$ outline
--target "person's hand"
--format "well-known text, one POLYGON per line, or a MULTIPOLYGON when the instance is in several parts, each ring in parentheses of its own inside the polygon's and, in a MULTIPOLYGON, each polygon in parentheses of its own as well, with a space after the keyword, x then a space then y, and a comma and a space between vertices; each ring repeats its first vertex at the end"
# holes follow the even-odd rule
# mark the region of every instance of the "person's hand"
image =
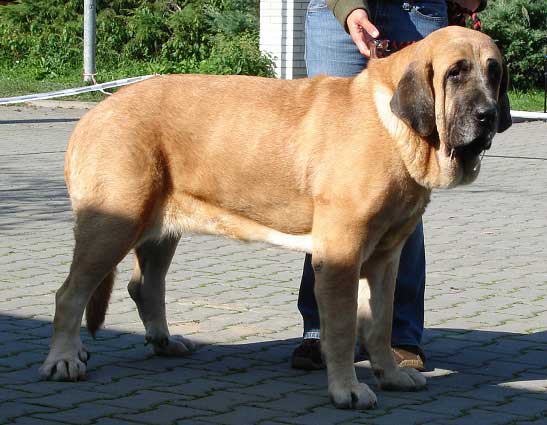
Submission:
POLYGON ((371 53, 368 45, 371 41, 379 36, 379 31, 369 20, 367 12, 363 9, 356 9, 348 15, 346 22, 349 32, 355 44, 358 48, 361 54, 369 58, 371 53))
POLYGON ((460 6, 473 12, 478 8, 481 2, 480 0, 456 0, 456 1, 460 6))

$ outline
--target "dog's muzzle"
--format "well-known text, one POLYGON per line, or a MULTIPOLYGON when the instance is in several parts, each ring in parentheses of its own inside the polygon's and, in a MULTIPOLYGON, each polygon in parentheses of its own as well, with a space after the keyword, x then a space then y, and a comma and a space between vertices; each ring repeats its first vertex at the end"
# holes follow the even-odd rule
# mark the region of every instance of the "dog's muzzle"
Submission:
POLYGON ((469 143, 462 145, 457 146, 453 148, 457 157, 464 159, 479 156, 483 151, 487 150, 491 147, 492 141, 492 137, 485 136, 481 137, 478 137, 469 143))
POLYGON ((465 129, 459 143, 451 147, 451 156, 460 158, 464 160, 476 157, 491 147, 492 141, 496 131, 498 116, 496 104, 488 103, 477 107, 473 114, 469 114, 467 122, 462 125, 465 129))

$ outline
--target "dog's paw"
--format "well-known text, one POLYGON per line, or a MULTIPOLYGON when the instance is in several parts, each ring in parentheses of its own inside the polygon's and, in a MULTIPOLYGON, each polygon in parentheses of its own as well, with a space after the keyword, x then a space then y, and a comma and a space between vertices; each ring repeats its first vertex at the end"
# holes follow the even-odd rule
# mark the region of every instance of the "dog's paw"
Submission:
POLYGON ((87 365, 90 355, 88 351, 82 345, 75 355, 54 355, 50 354, 39 370, 41 380, 66 381, 75 381, 82 380, 85 376, 87 365))
POLYGON ((417 370, 410 368, 398 368, 388 373, 375 374, 378 380, 381 389, 391 391, 418 391, 426 388, 426 379, 424 375, 417 370))
POLYGON ((364 383, 352 384, 350 388, 333 388, 329 389, 330 397, 332 402, 336 408, 345 409, 350 409, 364 410, 377 407, 377 398, 374 392, 364 383))
POLYGON ((150 341, 153 345, 155 355, 166 356, 185 356, 190 354, 196 350, 196 346, 188 339, 181 336, 170 336, 159 341, 154 340, 150 341))

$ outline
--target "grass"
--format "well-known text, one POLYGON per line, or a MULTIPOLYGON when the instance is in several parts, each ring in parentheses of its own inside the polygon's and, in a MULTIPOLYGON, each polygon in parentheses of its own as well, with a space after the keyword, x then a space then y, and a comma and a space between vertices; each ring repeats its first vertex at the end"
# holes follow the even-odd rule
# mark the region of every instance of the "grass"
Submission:
POLYGON ((536 89, 527 92, 515 91, 510 91, 509 94, 511 109, 514 110, 536 112, 544 112, 544 91, 536 89))
MULTIPOLYGON (((83 85, 81 74, 75 72, 70 75, 56 78, 53 80, 37 80, 31 76, 23 73, 6 72, 0 71, 0 98, 37 93, 41 93, 75 87, 79 87, 83 85)), ((515 110, 537 112, 543 112, 544 94, 542 90, 535 89, 527 92, 517 91, 510 91, 509 95, 511 104, 511 109, 515 110)), ((99 101, 107 97, 99 92, 93 92, 59 99, 66 100, 95 101, 99 101)), ((143 75, 142 71, 125 75, 117 72, 116 75, 106 76, 98 82, 104 82, 116 79, 143 75)))

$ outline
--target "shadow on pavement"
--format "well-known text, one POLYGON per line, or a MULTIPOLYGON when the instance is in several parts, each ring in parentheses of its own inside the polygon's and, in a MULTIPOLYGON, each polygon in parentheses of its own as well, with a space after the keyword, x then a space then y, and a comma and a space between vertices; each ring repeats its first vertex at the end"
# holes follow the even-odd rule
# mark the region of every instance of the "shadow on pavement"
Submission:
MULTIPOLYGON (((306 372, 291 369, 289 365, 290 354, 299 340, 293 339, 252 342, 237 342, 232 344, 199 342, 199 349, 189 356, 180 358, 155 357, 143 343, 144 335, 109 329, 101 329, 95 342, 82 329, 82 339, 92 354, 86 382, 44 382, 38 380, 37 369, 46 356, 52 327, 51 322, 0 314, 0 391, 4 394, 5 402, 23 406, 38 406, 38 417, 45 418, 63 409, 76 413, 88 407, 88 400, 93 400, 98 417, 109 406, 127 406, 129 415, 140 415, 166 403, 177 406, 177 414, 198 408, 198 412, 232 412, 235 406, 246 405, 256 408, 278 409, 285 404, 293 406, 303 402, 302 414, 330 408, 327 392, 325 371, 306 372)), ((436 328, 426 330, 425 347, 430 367, 428 389, 418 393, 382 392, 375 387, 368 361, 356 363, 359 379, 372 386, 379 396, 380 408, 360 415, 394 414, 399 406, 443 403, 455 410, 459 403, 492 404, 497 405, 508 403, 520 394, 538 394, 539 410, 528 413, 534 418, 543 417, 547 410, 545 384, 547 332, 526 334, 472 330, 436 328)), ((206 336, 214 341, 214 334, 206 336)))

